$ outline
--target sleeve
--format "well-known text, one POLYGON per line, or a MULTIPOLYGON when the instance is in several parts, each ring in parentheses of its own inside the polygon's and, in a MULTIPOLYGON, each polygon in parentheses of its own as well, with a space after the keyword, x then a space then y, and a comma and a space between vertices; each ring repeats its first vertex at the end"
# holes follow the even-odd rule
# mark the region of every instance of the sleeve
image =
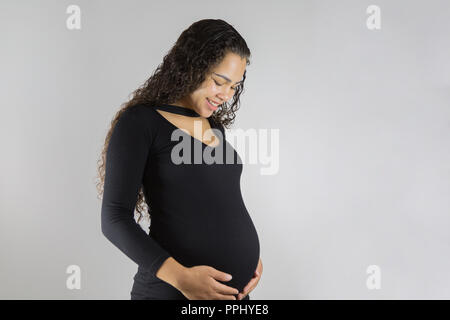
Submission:
POLYGON ((135 222, 134 215, 139 189, 142 183, 143 175, 152 140, 151 131, 147 129, 149 121, 128 109, 122 114, 113 129, 107 150, 105 168, 104 188, 101 211, 101 228, 103 235, 132 260, 155 276, 160 267, 170 254, 153 239, 135 222))

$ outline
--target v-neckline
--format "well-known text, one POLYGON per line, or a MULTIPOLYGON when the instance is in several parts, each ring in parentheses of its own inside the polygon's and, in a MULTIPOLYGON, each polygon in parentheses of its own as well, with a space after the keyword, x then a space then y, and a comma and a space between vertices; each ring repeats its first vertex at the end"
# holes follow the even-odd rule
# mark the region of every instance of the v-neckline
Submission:
MULTIPOLYGON (((185 131, 187 129, 180 128, 178 127, 161 114, 157 109, 161 109, 162 110, 170 113, 174 113, 188 116, 193 117, 202 117, 197 114, 194 110, 174 105, 163 104, 159 104, 152 107, 151 108, 166 122, 174 129, 179 129, 186 135, 199 142, 203 145, 210 148, 214 149, 218 147, 222 144, 222 139, 213 132, 214 136, 220 141, 215 146, 209 145, 198 139, 193 136, 185 131), (187 112, 183 111, 186 110, 187 112)), ((209 116, 207 119, 210 125, 211 129, 215 128, 212 123, 212 121, 209 116)))

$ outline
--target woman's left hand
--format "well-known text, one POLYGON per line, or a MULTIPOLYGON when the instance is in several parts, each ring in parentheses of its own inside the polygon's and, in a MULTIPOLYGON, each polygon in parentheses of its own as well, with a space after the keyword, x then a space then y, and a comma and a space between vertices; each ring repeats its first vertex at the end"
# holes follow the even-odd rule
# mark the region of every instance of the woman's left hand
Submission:
POLYGON ((245 287, 244 287, 243 291, 238 294, 237 300, 241 300, 247 296, 257 285, 261 277, 262 271, 262 265, 261 258, 259 258, 258 264, 253 276, 253 277, 245 287))

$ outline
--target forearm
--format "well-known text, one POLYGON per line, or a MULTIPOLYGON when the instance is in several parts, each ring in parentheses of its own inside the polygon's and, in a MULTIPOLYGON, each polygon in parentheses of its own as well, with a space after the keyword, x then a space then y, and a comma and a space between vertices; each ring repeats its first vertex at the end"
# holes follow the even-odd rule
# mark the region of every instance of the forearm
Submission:
POLYGON ((183 278, 188 268, 176 261, 173 257, 168 257, 163 263, 157 272, 156 277, 170 284, 174 287, 178 289, 183 278))

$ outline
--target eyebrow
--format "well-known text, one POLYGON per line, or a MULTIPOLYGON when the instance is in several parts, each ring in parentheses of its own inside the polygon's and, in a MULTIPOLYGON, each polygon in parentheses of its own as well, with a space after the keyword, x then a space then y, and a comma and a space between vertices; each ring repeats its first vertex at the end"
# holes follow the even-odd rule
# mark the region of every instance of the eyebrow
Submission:
MULTIPOLYGON (((228 82, 231 82, 231 80, 227 77, 224 75, 218 74, 214 72, 213 72, 214 74, 223 78, 228 82)), ((244 81, 245 80, 242 80, 237 82, 235 83, 238 84, 244 81)))

